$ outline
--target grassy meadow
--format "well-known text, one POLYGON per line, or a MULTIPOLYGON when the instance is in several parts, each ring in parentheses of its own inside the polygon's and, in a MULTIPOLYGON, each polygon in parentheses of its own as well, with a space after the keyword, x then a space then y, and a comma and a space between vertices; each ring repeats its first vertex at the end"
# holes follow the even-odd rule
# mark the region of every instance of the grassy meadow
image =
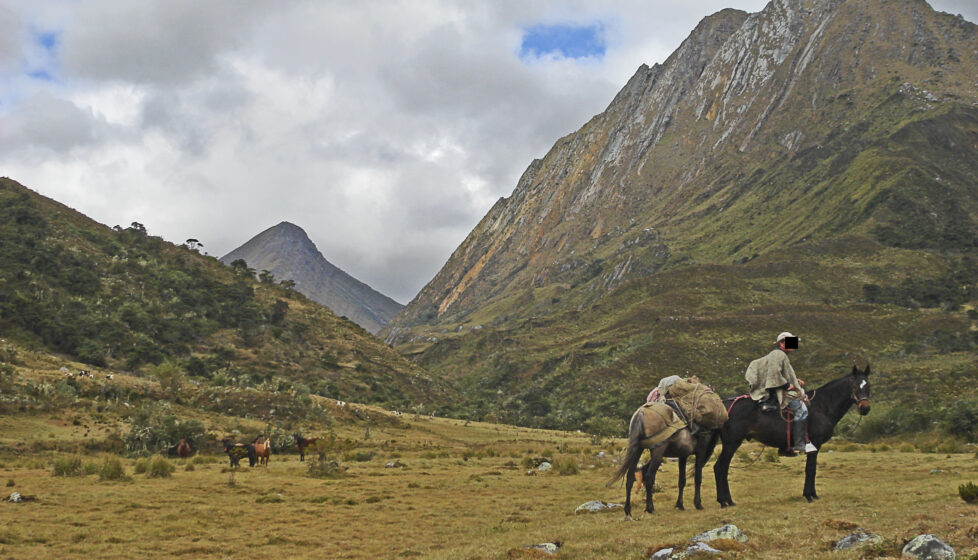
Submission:
POLYGON ((169 478, 135 474, 136 459, 97 453, 81 455, 51 450, 11 453, 10 438, 81 438, 81 428, 59 416, 2 417, 4 453, 0 458, 0 483, 6 483, 4 497, 15 491, 36 500, 20 503, 0 502, 0 558, 365 558, 493 559, 545 557, 545 553, 523 549, 527 545, 560 541, 559 559, 647 559, 653 551, 726 523, 735 523, 750 537, 745 549, 726 552, 729 558, 820 558, 898 557, 904 541, 922 533, 933 533, 953 546, 961 559, 978 555, 978 508, 959 499, 957 486, 978 479, 978 462, 973 449, 967 453, 921 453, 904 444, 903 449, 832 442, 821 455, 818 485, 821 500, 809 505, 801 496, 804 459, 757 455, 759 448, 747 443, 736 459, 730 476, 736 507, 721 510, 716 503, 710 463, 705 472, 704 511, 693 510, 691 484, 687 488, 686 511, 675 511, 677 463, 669 462, 659 471, 656 514, 636 514, 637 521, 624 521, 621 509, 605 513, 574 515, 575 507, 592 500, 621 503, 624 489, 605 486, 624 440, 598 440, 586 434, 539 430, 406 414, 395 423, 373 426, 367 438, 362 424, 337 422, 336 435, 352 443, 334 454, 344 471, 333 478, 312 478, 292 447, 272 456, 269 466, 229 470, 226 456, 209 447, 187 460, 167 459, 176 468, 169 478), (832 544, 858 526, 885 537, 885 545, 858 552, 832 553, 832 544), (121 460, 125 480, 100 481, 98 471, 104 461, 121 460), (78 456, 83 466, 78 476, 53 476, 53 464, 78 456), (549 474, 526 474, 544 456, 556 465, 549 474))

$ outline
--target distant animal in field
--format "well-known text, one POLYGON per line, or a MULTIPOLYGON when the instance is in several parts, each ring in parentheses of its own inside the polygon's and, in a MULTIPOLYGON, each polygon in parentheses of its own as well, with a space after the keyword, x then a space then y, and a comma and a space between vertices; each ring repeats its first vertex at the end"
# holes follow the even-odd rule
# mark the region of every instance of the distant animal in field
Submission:
MULTIPOLYGON (((809 393, 809 415, 807 421, 807 435, 814 450, 807 453, 803 496, 810 502, 818 498, 815 487, 818 451, 832 436, 836 425, 852 406, 856 405, 860 416, 870 412, 870 368, 868 364, 863 372, 854 366, 851 373, 832 381, 809 393)), ((728 478, 730 463, 736 451, 745 439, 755 439, 764 445, 779 448, 787 444, 787 422, 777 414, 763 413, 758 405, 747 394, 723 399, 727 406, 729 419, 719 430, 722 448, 714 466, 718 501, 722 507, 735 505, 731 497, 728 478)))
POLYGON ((259 461, 259 465, 267 466, 270 457, 272 446, 272 441, 260 435, 254 440, 253 444, 259 461))
POLYGON ((306 448, 311 444, 317 441, 320 438, 304 438, 297 433, 293 433, 293 438, 294 438, 300 454, 300 461, 304 461, 305 453, 306 448))
POLYGON ((184 459, 188 458, 191 454, 192 450, 189 444, 185 438, 181 438, 179 442, 176 447, 177 454, 180 458, 184 459))
POLYGON ((229 456, 231 467, 239 467, 241 458, 248 457, 250 466, 254 467, 257 462, 257 453, 253 444, 235 443, 229 439, 223 441, 224 450, 229 456))
POLYGON ((624 509, 626 518, 631 518, 631 495, 634 482, 644 483, 646 498, 645 512, 654 513, 654 507, 652 497, 657 471, 665 456, 679 458, 678 498, 675 507, 684 510, 683 496, 686 480, 686 465, 688 456, 695 454, 695 468, 694 472, 695 490, 694 504, 697 509, 702 509, 701 497, 702 469, 711 455, 717 440, 717 431, 703 430, 694 435, 688 427, 677 428, 678 415, 670 406, 661 404, 641 406, 633 415, 629 425, 628 444, 624 457, 608 486, 626 476, 626 496, 624 509), (645 449, 650 449, 651 458, 642 469, 639 477, 637 465, 645 449))

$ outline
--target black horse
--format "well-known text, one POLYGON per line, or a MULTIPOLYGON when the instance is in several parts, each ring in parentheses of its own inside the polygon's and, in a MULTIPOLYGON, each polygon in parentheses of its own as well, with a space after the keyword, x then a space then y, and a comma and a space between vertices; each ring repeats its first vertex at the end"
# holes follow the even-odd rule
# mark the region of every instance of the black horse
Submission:
POLYGON ((250 467, 254 467, 257 461, 257 453, 253 444, 235 443, 232 440, 228 439, 222 442, 225 450, 229 457, 231 467, 240 467, 240 459, 248 456, 250 467))
POLYGON ((313 443, 314 443, 320 439, 315 437, 311 438, 304 438, 297 433, 294 433, 293 436, 300 454, 300 461, 304 461, 306 448, 313 443))
MULTIPOLYGON (((854 404, 858 407, 859 415, 866 415, 870 410, 870 366, 863 371, 854 366, 852 372, 809 393, 809 415, 807 421, 808 438, 816 450, 807 454, 806 475, 803 495, 810 502, 818 498, 815 488, 818 449, 832 437, 835 426, 854 404)), ((731 458, 745 439, 755 439, 765 445, 778 448, 787 447, 787 422, 777 414, 762 413, 759 406, 746 395, 724 399, 729 408, 729 419, 720 430, 722 450, 714 466, 718 501, 722 507, 735 505, 730 494, 728 476, 731 458)))
POLYGON ((697 509, 703 509, 701 501, 702 468, 712 455, 718 436, 717 430, 701 430, 694 435, 688 427, 679 430, 659 444, 650 445, 644 442, 652 434, 648 434, 643 419, 643 410, 641 407, 633 416, 630 422, 628 438, 629 444, 621 463, 608 486, 626 476, 626 496, 624 508, 626 518, 631 518, 631 495, 638 463, 645 449, 650 449, 651 458, 641 470, 646 496, 646 512, 653 513, 654 509, 652 497, 656 474, 665 456, 679 459, 678 497, 675 507, 684 511, 683 495, 686 482, 686 468, 688 456, 695 454, 695 466, 694 475, 695 489, 694 504, 697 509))

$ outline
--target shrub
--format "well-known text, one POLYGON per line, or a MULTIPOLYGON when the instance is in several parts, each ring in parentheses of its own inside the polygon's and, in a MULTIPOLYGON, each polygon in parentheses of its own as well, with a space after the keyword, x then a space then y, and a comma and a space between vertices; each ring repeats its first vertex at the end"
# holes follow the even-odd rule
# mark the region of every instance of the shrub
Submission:
POLYGON ((360 450, 352 453, 349 453, 344 456, 344 460, 351 461, 361 462, 365 462, 369 461, 373 459, 376 453, 375 451, 360 450))
POLYGON ((554 466, 554 470, 557 474, 566 476, 567 475, 576 475, 579 471, 577 463, 573 458, 562 458, 557 460, 554 466))
POLYGON ((195 419, 181 420, 175 415, 171 413, 168 403, 148 403, 141 406, 136 410, 131 418, 132 427, 124 439, 126 450, 132 453, 153 453, 160 452, 175 445, 181 438, 185 438, 192 447, 198 447, 198 443, 203 440, 205 432, 203 422, 195 419))
POLYGON ((315 478, 332 478, 340 475, 343 470, 338 460, 334 459, 337 453, 344 447, 344 443, 337 440, 335 434, 331 433, 328 436, 320 439, 313 444, 307 454, 312 454, 314 458, 309 462, 307 469, 308 476, 315 478))
POLYGON ((58 456, 53 463, 52 476, 80 476, 82 473, 82 462, 80 457, 76 456, 58 456))
POLYGON ((622 419, 603 416, 595 416, 585 421, 583 425, 584 431, 595 436, 612 437, 620 437, 627 432, 627 427, 622 419))
POLYGON ((185 373, 178 365, 173 362, 167 360, 157 365, 147 367, 149 375, 157 380, 164 391, 170 392, 174 392, 180 389, 183 384, 185 377, 185 373))
POLYGON ((914 445, 908 442, 903 442, 899 447, 899 451, 905 453, 911 453, 916 451, 914 445))
POLYGON ((125 480, 129 477, 126 476, 124 467, 121 461, 115 457, 109 457, 102 462, 98 471, 99 481, 110 481, 125 480))
POLYGON ((175 469, 175 466, 162 456, 158 455, 149 460, 148 469, 146 474, 148 478, 166 478, 171 476, 175 469))
POLYGON ((99 470, 99 465, 94 462, 85 462, 82 467, 83 474, 87 475, 91 475, 96 474, 99 470))
POLYGON ((8 479, 6 483, 7 488, 8 487, 12 487, 15 486, 15 483, 13 479, 8 479))
POLYGON ((964 501, 970 504, 978 504, 978 486, 971 482, 970 483, 959 485, 959 495, 964 501))
POLYGON ((140 458, 133 463, 134 474, 143 474, 148 471, 149 459, 145 458, 140 458))
POLYGON ((961 436, 973 440, 978 434, 978 400, 967 399, 965 400, 957 400, 945 411, 943 423, 943 427, 951 434, 957 436, 961 436))

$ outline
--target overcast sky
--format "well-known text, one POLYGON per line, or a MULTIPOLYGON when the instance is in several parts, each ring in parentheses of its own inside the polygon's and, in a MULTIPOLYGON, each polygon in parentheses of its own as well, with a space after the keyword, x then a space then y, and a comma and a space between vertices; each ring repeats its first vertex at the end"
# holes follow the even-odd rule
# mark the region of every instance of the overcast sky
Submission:
MULTIPOLYGON (((208 253, 219 257, 282 220, 303 227, 330 262, 404 304, 431 279, 498 197, 509 195, 532 158, 542 157, 556 141, 602 110, 640 65, 663 61, 703 17, 728 6, 756 12, 767 3, 760 0, 467 1, 173 0, 122 2, 115 0, 0 0, 0 173, 111 226, 142 222, 149 232, 176 243, 196 237, 208 253)), ((978 1, 934 0, 934 7, 978 21, 978 1)))

